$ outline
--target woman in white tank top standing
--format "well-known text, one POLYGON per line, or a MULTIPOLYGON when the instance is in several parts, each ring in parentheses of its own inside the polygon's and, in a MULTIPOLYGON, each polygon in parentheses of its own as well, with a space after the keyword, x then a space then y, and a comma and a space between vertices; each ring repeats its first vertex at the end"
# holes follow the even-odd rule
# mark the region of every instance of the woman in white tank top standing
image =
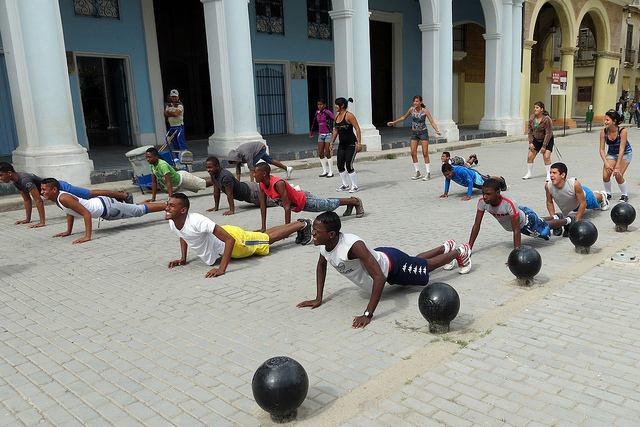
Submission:
POLYGON ((412 177, 412 180, 418 180, 421 175, 419 168, 417 153, 418 141, 420 141, 422 146, 422 152, 426 169, 426 174, 422 180, 426 181, 430 179, 430 160, 428 150, 429 139, 426 121, 427 118, 434 129, 439 136, 441 135, 436 126, 428 109, 426 108, 420 95, 413 96, 413 106, 409 108, 405 115, 398 119, 387 123, 388 126, 392 126, 397 123, 406 120, 411 114, 412 118, 411 149, 411 155, 416 175, 412 177))

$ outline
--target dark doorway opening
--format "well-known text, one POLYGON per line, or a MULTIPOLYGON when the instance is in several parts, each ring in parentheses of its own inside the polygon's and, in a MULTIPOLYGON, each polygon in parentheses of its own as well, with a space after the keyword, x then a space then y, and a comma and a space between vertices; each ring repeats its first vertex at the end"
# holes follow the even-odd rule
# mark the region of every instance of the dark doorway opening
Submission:
POLYGON ((118 145, 132 145, 132 140, 128 94, 124 59, 96 57, 82 57, 78 56, 77 60, 83 112, 89 148, 118 145))
POLYGON ((313 122, 314 115, 317 110, 317 101, 322 98, 327 104, 327 109, 333 112, 334 100, 332 97, 332 88, 331 67, 319 66, 307 66, 307 82, 308 94, 309 116, 309 128, 313 122))
POLYGON ((262 135, 268 135, 283 134, 287 133, 285 94, 283 65, 279 64, 255 64, 255 73, 258 125, 262 135))
POLYGON ((393 120, 392 89, 392 24, 390 23, 375 21, 370 21, 370 46, 371 66, 372 120, 374 126, 378 127, 385 126, 389 120, 393 120))
MULTIPOLYGON (((158 0, 153 0, 163 89, 165 97, 172 88, 180 92, 180 99, 184 105, 185 136, 187 140, 208 138, 214 131, 213 114, 207 52, 203 3, 199 0, 185 0, 179 3, 179 8, 175 3, 158 0)), ((153 108, 163 109, 164 105, 158 105, 153 108)))

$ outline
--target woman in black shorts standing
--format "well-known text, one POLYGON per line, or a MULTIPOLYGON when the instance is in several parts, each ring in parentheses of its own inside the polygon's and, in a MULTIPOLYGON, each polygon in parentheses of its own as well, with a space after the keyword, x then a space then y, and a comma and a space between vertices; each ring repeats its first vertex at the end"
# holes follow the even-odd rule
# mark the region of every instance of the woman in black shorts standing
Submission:
POLYGON ((335 100, 336 120, 330 145, 332 150, 336 137, 339 137, 339 144, 337 158, 337 167, 343 184, 336 191, 347 191, 354 193, 359 191, 356 177, 356 173, 353 165, 357 152, 362 150, 361 137, 361 131, 356 118, 352 113, 347 111, 348 102, 353 102, 352 98, 347 99, 340 97, 335 100), (351 188, 348 184, 347 173, 351 182, 351 188))
POLYGON ((546 181, 550 182, 551 152, 553 151, 554 141, 552 130, 552 121, 547 111, 546 112, 544 103, 539 101, 534 104, 534 113, 529 120, 528 127, 529 149, 527 159, 527 163, 528 173, 521 179, 529 179, 533 177, 533 162, 538 152, 542 153, 546 171, 546 181))

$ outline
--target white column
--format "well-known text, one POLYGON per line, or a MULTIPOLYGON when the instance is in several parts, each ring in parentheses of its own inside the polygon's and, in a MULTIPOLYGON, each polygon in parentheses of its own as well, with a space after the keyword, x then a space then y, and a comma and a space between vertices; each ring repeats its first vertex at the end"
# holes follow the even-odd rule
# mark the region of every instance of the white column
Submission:
POLYGON ((438 108, 432 114, 441 133, 449 141, 455 141, 459 140, 459 130, 452 118, 453 110, 452 95, 453 97, 453 39, 452 0, 440 0, 439 4, 440 18, 440 28, 438 32, 439 56, 430 59, 438 63, 439 72, 438 89, 438 93, 440 98, 438 108))
POLYGON ((491 34, 482 34, 486 41, 485 74, 485 88, 484 117, 480 120, 479 129, 485 129, 490 130, 501 129, 502 123, 499 113, 499 107, 502 89, 501 84, 501 78, 505 71, 500 68, 500 53, 499 44, 501 37, 501 33, 495 33, 491 34))
POLYGON ((154 11, 153 0, 141 0, 142 13, 145 36, 145 44, 147 51, 147 65, 149 72, 149 79, 152 107, 152 114, 154 122, 154 133, 140 134, 140 146, 155 145, 160 141, 163 140, 166 132, 165 118, 163 114, 165 101, 163 91, 157 36, 157 31, 155 23, 155 15, 154 11))
POLYGON ((512 17, 511 64, 512 68, 511 75, 511 82, 512 86, 511 93, 511 109, 509 114, 514 120, 514 124, 517 126, 516 133, 521 133, 522 127, 522 122, 523 118, 520 117, 520 93, 522 58, 523 45, 522 34, 522 16, 523 0, 513 0, 512 17))
POLYGON ((512 0, 503 0, 501 12, 502 18, 501 26, 502 36, 500 42, 503 46, 501 50, 503 53, 499 57, 500 63, 497 67, 502 71, 500 76, 501 80, 500 84, 504 89, 500 98, 499 115, 505 119, 511 117, 512 89, 512 67, 509 65, 512 64, 512 50, 511 46, 512 36, 512 0))
POLYGON ((354 104, 350 107, 357 119, 361 130, 362 144, 366 146, 367 151, 381 151, 381 138, 378 131, 372 123, 371 72, 369 19, 368 0, 336 0, 333 4, 334 8, 330 15, 334 21, 334 54, 336 70, 336 82, 337 96, 350 97, 354 98, 354 104))
POLYGON ((204 5, 204 12, 215 131, 209 138, 208 154, 225 157, 230 150, 243 143, 258 141, 267 144, 257 130, 253 68, 248 8, 248 2, 236 0, 201 0, 204 5))
POLYGON ((439 58, 438 30, 441 26, 437 23, 419 24, 419 26, 422 36, 422 59, 421 63, 422 77, 422 98, 428 110, 434 114, 439 110, 438 100, 439 100, 438 92, 439 70, 436 62, 432 58, 439 58))
POLYGON ((19 146, 13 153, 13 163, 17 170, 31 172, 44 177, 52 176, 69 181, 76 185, 86 185, 90 183, 90 174, 94 164, 88 157, 86 149, 78 144, 77 140, 59 6, 58 0, 0 0, 0 26, 19 142, 19 146))

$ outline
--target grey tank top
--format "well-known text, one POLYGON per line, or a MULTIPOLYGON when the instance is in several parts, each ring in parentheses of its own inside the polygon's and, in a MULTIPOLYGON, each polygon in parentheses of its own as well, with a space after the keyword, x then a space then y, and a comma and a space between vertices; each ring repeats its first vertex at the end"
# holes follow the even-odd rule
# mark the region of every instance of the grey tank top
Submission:
POLYGON ((426 109, 422 108, 420 112, 416 112, 414 107, 412 114, 412 130, 422 131, 427 130, 426 119, 426 109))
POLYGON ((549 192, 562 213, 565 216, 576 208, 579 204, 575 192, 575 178, 569 178, 565 180, 565 185, 559 189, 549 182, 548 188, 549 192))

